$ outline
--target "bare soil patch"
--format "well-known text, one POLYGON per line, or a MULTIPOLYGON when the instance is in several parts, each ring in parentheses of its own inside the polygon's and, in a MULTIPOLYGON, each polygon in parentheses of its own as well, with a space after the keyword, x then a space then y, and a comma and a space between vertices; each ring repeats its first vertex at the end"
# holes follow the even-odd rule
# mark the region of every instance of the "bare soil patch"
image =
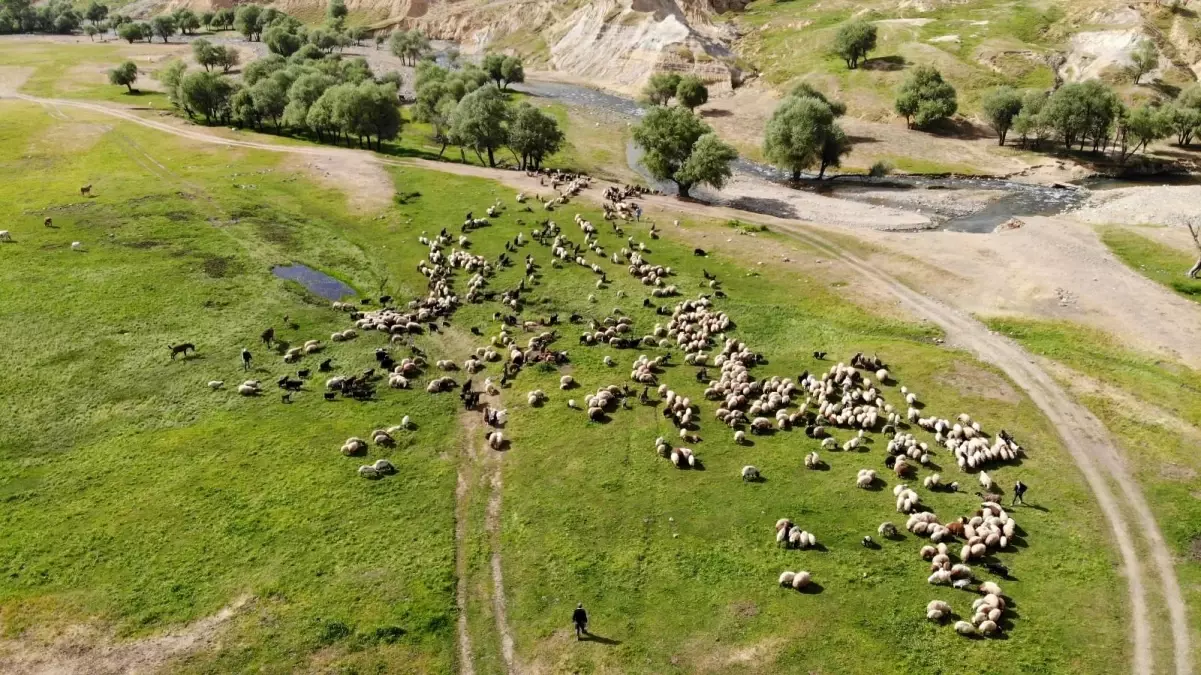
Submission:
POLYGON ((351 207, 359 212, 372 212, 382 210, 390 205, 394 190, 392 179, 382 166, 365 153, 333 150, 321 157, 294 158, 290 163, 320 184, 339 190, 345 194, 351 207))
POLYGON ((118 642, 110 631, 87 625, 74 626, 46 641, 24 636, 0 642, 0 671, 10 675, 60 675, 77 673, 91 675, 129 675, 154 672, 164 668, 175 658, 208 649, 218 638, 224 627, 251 605, 251 596, 242 596, 215 614, 164 634, 127 642, 118 642))
POLYGON ((989 399, 1013 403, 1018 403, 1020 399, 1019 395, 1005 379, 996 374, 966 362, 956 361, 950 370, 938 373, 935 378, 936 382, 952 389, 964 397, 989 399))

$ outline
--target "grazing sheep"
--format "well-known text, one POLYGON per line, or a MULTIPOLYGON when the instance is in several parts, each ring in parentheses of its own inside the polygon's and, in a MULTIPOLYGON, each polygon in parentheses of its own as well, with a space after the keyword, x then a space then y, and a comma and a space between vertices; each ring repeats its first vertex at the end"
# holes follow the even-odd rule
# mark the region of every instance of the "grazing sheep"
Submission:
POLYGON ((856 482, 856 486, 865 489, 870 488, 876 479, 876 471, 869 469, 860 469, 857 475, 856 482))
POLYGON ((380 477, 380 472, 372 465, 363 465, 358 468, 358 475, 364 478, 372 479, 376 479, 380 477))
POLYGON ((795 573, 790 571, 783 571, 779 577, 779 585, 782 587, 791 587, 795 577, 795 573))
POLYGON ((981 471, 978 477, 980 484, 987 490, 993 490, 994 482, 991 476, 985 472, 981 471))
POLYGON ((74 241, 71 245, 71 250, 76 251, 83 251, 83 244, 78 241, 74 241))
POLYGON ((737 430, 734 434, 734 440, 736 444, 744 444, 746 440, 746 436, 745 432, 741 430, 737 430))
POLYGON ((0 230, 0 242, 5 242, 7 243, 12 242, 11 233, 7 230, 0 230))
POLYGON ((892 538, 897 535, 897 527, 891 522, 883 522, 878 528, 878 534, 883 537, 892 538))
POLYGON ((970 623, 966 621, 959 621, 954 624, 955 631, 960 634, 966 636, 972 636, 976 635, 976 628, 970 623))
POLYGON ((238 394, 245 396, 255 396, 260 394, 261 392, 260 388, 249 384, 243 384, 238 386, 238 394))
POLYGON ((820 464, 820 460, 817 452, 810 452, 805 456, 804 463, 807 469, 816 469, 820 464))
POLYGON ((362 439, 357 437, 350 437, 341 447, 341 451, 343 455, 350 456, 361 453, 366 451, 368 447, 366 442, 362 439))
POLYGON ((982 594, 989 595, 1002 596, 1001 588, 995 582, 987 581, 980 584, 978 589, 982 594))
POLYGON ((944 601, 938 600, 934 600, 927 604, 927 619, 934 621, 940 621, 950 616, 952 612, 950 605, 944 601))
POLYGON ((799 571, 794 576, 792 582, 792 587, 796 590, 801 590, 810 585, 811 581, 811 574, 807 571, 799 571))
POLYGON ((565 375, 560 378, 560 388, 563 390, 567 390, 571 388, 574 384, 574 379, 569 375, 565 375))
POLYGON ((392 463, 387 459, 380 458, 372 466, 375 471, 382 474, 388 474, 395 473, 396 469, 392 463))
POLYGON ((223 388, 225 382, 221 381, 216 380, 207 382, 207 386, 214 391, 223 388))
POLYGON ((759 470, 754 465, 747 465, 742 468, 741 473, 742 479, 745 481, 757 481, 761 478, 759 470))

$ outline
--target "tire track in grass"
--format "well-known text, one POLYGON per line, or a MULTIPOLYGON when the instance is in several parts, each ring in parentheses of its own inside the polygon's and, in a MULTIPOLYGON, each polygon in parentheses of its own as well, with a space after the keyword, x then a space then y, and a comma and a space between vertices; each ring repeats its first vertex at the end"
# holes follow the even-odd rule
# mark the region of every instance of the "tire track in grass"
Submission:
MULTIPOLYGON (((1017 343, 997 335, 975 319, 909 287, 795 221, 723 207, 651 196, 643 201, 668 211, 718 219, 735 217, 773 226, 788 236, 816 248, 886 288, 914 313, 939 325, 955 343, 974 352, 980 358, 999 367, 1024 390, 1058 430, 1066 448, 1084 476, 1111 527, 1127 580, 1132 617, 1133 671, 1141 675, 1153 673, 1153 652, 1142 563, 1132 537, 1135 530, 1145 540, 1154 570, 1159 577, 1173 635, 1174 668, 1177 675, 1192 674, 1191 640, 1186 608, 1170 552, 1148 503, 1102 423, 1071 397, 1017 343), (1138 526, 1131 528, 1110 484, 1113 480, 1138 526)), ((41 98, 15 93, 14 98, 34 103, 79 107, 199 142, 310 156, 322 156, 357 151, 306 146, 289 146, 227 139, 196 128, 184 128, 140 117, 129 111, 81 101, 41 98)), ((494 603, 506 667, 514 673, 514 650, 505 607, 499 541, 501 477, 499 456, 491 470, 488 529, 493 548, 494 603)), ((364 160, 391 166, 409 166, 448 173, 486 178, 512 185, 529 185, 523 174, 503 170, 420 160, 392 160, 360 152, 364 160)), ((594 180, 594 187, 603 189, 605 184, 594 180)))

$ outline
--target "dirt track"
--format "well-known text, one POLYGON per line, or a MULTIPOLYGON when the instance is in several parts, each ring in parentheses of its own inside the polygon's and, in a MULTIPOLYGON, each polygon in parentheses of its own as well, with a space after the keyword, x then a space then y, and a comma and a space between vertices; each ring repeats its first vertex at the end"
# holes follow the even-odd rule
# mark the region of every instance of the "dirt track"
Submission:
MULTIPOLYGON (((1170 552, 1143 494, 1101 422, 1076 401, 1018 345, 993 333, 972 317, 911 289, 823 237, 816 230, 788 220, 654 196, 646 200, 647 211, 683 212, 706 218, 751 220, 763 223, 817 249, 885 289, 913 313, 940 326, 953 344, 967 349, 1000 368, 1029 395, 1058 430, 1066 447, 1085 477, 1110 525, 1124 567, 1132 612, 1133 670, 1140 674, 1154 672, 1152 626, 1149 618, 1144 566, 1136 544, 1141 540, 1149 555, 1149 567, 1159 578, 1173 636, 1175 672, 1182 675, 1192 672, 1190 633, 1185 605, 1170 552)), ((46 105, 79 108, 121 119, 200 142, 325 158, 353 153, 363 160, 390 165, 413 166, 450 173, 483 177, 537 192, 537 183, 521 173, 438 162, 389 160, 366 153, 334 148, 278 145, 223 138, 207 130, 145 119, 129 111, 87 102, 41 99, 17 94, 15 98, 46 105)), ((513 666, 511 641, 504 648, 507 665, 513 666)), ((499 559, 493 559, 494 573, 499 571, 499 559)))

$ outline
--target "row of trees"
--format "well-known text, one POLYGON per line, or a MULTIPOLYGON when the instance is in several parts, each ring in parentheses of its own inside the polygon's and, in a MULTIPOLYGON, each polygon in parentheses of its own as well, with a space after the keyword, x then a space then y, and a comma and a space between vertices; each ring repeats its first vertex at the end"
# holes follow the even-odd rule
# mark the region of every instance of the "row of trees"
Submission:
POLYGON ((643 90, 643 97, 653 105, 663 106, 674 100, 680 105, 692 110, 708 101, 709 93, 704 81, 694 75, 688 75, 682 76, 675 73, 662 72, 653 74, 649 79, 643 90))
POLYGON ((243 70, 240 83, 206 66, 206 70, 190 72, 183 62, 175 60, 158 73, 158 78, 167 89, 173 104, 189 116, 210 124, 232 124, 244 128, 260 129, 271 128, 280 133, 310 134, 321 142, 345 142, 348 146, 355 142, 361 147, 380 148, 383 141, 396 138, 404 123, 398 106, 400 77, 394 72, 376 78, 364 58, 348 59, 299 51, 289 58, 273 54, 249 63, 243 70))
MULTIPOLYGON (((69 34, 79 30, 85 18, 91 19, 86 9, 81 13, 70 0, 55 0, 42 4, 36 4, 31 0, 0 0, 0 34, 25 33, 48 33, 69 34)), ((103 15, 98 17, 95 21, 100 21, 108 14, 105 6, 103 15)))
POLYGON ((519 169, 540 169, 545 158, 559 150, 565 138, 555 119, 526 103, 512 106, 500 89, 506 82, 524 80, 524 72, 520 61, 509 57, 498 59, 486 57, 482 67, 469 65, 456 69, 445 68, 431 61, 421 61, 416 68, 414 118, 432 126, 435 140, 441 143, 440 157, 450 145, 459 146, 461 155, 469 149, 490 166, 496 166, 496 153, 504 147, 512 152, 519 169), (507 79, 521 74, 518 80, 507 79))
POLYGON ((1089 81, 1067 84, 1052 92, 1028 92, 1023 94, 1010 87, 1001 87, 990 91, 981 102, 985 115, 1003 145, 1011 132, 1019 136, 1023 147, 1039 148, 1048 140, 1057 140, 1067 150, 1089 148, 1094 152, 1113 150, 1121 162, 1159 139, 1174 137, 1177 145, 1188 146, 1201 128, 1201 86, 1196 85, 1186 90, 1172 103, 1163 106, 1148 103, 1128 107, 1113 90, 1099 81, 1089 81))

